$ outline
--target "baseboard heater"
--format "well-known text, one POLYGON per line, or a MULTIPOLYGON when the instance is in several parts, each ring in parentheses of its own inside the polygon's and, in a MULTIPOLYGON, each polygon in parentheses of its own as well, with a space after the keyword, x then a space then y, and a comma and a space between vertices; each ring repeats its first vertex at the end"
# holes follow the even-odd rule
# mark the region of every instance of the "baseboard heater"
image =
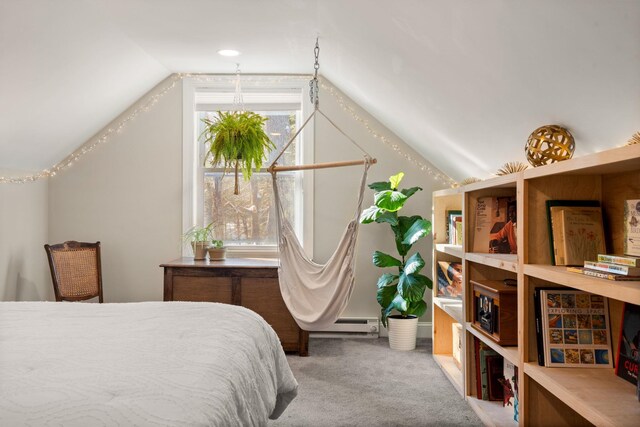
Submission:
POLYGON ((331 326, 321 331, 315 331, 310 333, 310 337, 339 338, 343 338, 347 337, 354 338, 358 337, 363 338, 378 338, 380 330, 379 320, 376 318, 340 318, 331 326))

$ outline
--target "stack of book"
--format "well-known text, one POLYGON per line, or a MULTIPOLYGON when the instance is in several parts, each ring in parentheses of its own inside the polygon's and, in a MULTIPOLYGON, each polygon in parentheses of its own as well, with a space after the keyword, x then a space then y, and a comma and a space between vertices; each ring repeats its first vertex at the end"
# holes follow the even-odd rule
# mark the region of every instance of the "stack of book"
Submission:
POLYGON ((623 255, 597 254, 597 261, 584 261, 584 267, 567 267, 568 271, 609 280, 618 281, 640 281, 640 257, 623 255))

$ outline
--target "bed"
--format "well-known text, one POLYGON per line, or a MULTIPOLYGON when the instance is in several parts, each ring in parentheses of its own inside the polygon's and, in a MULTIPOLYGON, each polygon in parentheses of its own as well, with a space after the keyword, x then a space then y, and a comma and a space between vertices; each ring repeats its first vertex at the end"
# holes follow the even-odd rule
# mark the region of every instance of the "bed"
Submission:
POLYGON ((109 425, 236 426, 266 425, 268 418, 277 418, 297 394, 297 385, 276 334, 260 316, 243 307, 212 303, 158 302, 103 304, 36 302, 0 302, 0 425, 49 425, 80 426, 109 425))

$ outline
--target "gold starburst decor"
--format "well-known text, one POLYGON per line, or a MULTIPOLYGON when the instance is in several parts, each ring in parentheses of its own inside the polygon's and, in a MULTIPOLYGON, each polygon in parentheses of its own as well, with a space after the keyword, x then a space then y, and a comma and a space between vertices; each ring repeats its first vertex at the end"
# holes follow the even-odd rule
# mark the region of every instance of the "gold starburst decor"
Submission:
POLYGON ((496 175, 501 176, 507 175, 523 171, 528 168, 528 165, 518 161, 514 161, 512 162, 508 162, 503 165, 496 173, 496 175))
POLYGON ((478 178, 474 177, 469 177, 467 178, 466 178, 459 183, 460 186, 462 186, 473 183, 477 182, 481 182, 482 180, 478 178))
POLYGON ((627 145, 631 145, 640 144, 640 132, 636 132, 636 133, 632 135, 632 137, 628 140, 627 145))
POLYGON ((527 160, 535 167, 570 159, 573 155, 575 148, 575 141, 569 130, 557 125, 545 125, 533 131, 528 139, 525 149, 527 160))

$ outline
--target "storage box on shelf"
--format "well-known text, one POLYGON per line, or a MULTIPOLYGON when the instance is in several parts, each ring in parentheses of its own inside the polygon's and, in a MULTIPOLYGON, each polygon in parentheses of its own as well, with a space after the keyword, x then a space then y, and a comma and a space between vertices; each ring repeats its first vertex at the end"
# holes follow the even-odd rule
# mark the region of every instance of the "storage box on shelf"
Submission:
MULTIPOLYGON (((504 411, 500 402, 476 400, 473 338, 477 337, 519 368, 519 425, 636 425, 640 417, 640 409, 633 385, 617 377, 611 368, 550 368, 539 366, 537 360, 533 290, 537 287, 566 287, 608 297, 613 349, 612 358, 616 355, 623 302, 640 303, 640 282, 617 282, 567 272, 564 266, 552 266, 545 201, 550 200, 598 200, 602 206, 607 253, 623 253, 623 201, 630 199, 640 199, 640 145, 618 148, 473 184, 457 189, 434 192, 434 229, 437 233, 444 224, 444 209, 451 200, 465 200, 459 204, 464 214, 464 243, 460 251, 446 247, 446 242, 436 239, 434 247, 434 264, 441 259, 460 259, 463 265, 464 287, 462 330, 465 336, 462 360, 462 386, 465 398, 487 425, 516 425, 508 411, 504 411), (471 326, 473 319, 471 280, 502 280, 506 278, 517 279, 517 306, 518 346, 502 346, 471 326), (518 209, 517 228, 517 255, 474 252, 475 207, 479 198, 489 196, 516 196, 518 209)), ((439 317, 453 319, 445 310, 447 305, 440 302, 434 309, 434 329, 439 317)), ((434 333, 434 353, 445 337, 434 333)))

